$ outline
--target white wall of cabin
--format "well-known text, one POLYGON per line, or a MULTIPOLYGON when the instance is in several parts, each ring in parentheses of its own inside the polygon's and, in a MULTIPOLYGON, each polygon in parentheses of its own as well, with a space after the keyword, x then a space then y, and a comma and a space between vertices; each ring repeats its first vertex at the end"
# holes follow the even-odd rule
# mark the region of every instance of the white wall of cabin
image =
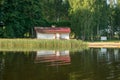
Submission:
POLYGON ((69 33, 62 33, 64 34, 60 34, 60 38, 63 39, 69 39, 69 33))
POLYGON ((66 39, 71 39, 69 37, 69 33, 64 33, 60 34, 59 33, 53 34, 49 34, 45 33, 46 34, 41 33, 37 33, 37 39, 66 39), (59 34, 59 36, 59 38, 58 38, 58 34, 59 34), (57 35, 56 36, 56 34, 57 34, 57 35))
POLYGON ((55 34, 49 34, 37 33, 37 38, 40 39, 55 39, 55 34))

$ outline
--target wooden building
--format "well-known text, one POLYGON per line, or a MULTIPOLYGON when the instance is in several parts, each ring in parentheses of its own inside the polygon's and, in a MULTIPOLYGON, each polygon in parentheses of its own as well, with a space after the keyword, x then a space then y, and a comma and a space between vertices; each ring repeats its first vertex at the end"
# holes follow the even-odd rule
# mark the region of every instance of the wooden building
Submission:
POLYGON ((66 27, 37 27, 33 28, 35 29, 37 39, 70 39, 69 35, 71 31, 70 28, 66 27))

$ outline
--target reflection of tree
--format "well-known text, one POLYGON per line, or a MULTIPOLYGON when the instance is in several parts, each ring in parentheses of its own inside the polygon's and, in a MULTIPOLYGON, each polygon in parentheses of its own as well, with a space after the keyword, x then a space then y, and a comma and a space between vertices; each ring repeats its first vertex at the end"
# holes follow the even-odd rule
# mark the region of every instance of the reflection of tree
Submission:
POLYGON ((96 63, 95 65, 96 61, 97 61, 95 56, 97 55, 93 53, 95 53, 96 52, 92 49, 90 50, 86 50, 82 52, 80 52, 74 53, 77 55, 72 55, 71 59, 72 57, 71 61, 72 59, 72 72, 70 74, 70 80, 86 79, 87 80, 88 77, 89 79, 90 80, 97 80, 95 75, 94 75, 96 71, 97 65, 96 63))
POLYGON ((3 54, 4 53, 0 52, 0 80, 3 80, 3 76, 4 66, 4 61, 3 54))
MULTIPOLYGON (((4 56, 5 64, 4 71, 2 76, 3 80, 49 80, 47 79, 52 80, 64 80, 64 79, 68 80, 68 75, 69 69, 68 66, 64 67, 58 67, 58 71, 56 71, 56 67, 52 66, 50 67, 44 66, 46 65, 45 63, 41 64, 35 64, 34 61, 36 53, 37 52, 5 52, 4 56), (66 69, 67 67, 68 69, 66 69)), ((3 58, 3 55, 2 56, 3 58)))
MULTIPOLYGON (((72 70, 70 73, 70 80, 83 80, 81 79, 90 80, 96 80, 100 79, 98 80, 114 79, 114 80, 118 78, 117 76, 120 74, 118 71, 120 70, 118 67, 120 67, 119 65, 120 63, 120 54, 114 53, 116 52, 114 51, 118 49, 108 49, 107 48, 106 52, 103 53, 102 54, 101 49, 89 49, 91 50, 86 50, 82 52, 78 52, 74 54, 76 55, 72 54, 71 57, 72 62, 71 67, 72 65, 71 69, 72 67, 71 71, 72 70), (117 56, 117 59, 114 57, 117 56), (109 56, 109 60, 108 58, 109 56), (115 75, 116 74, 118 75, 115 75)), ((116 51, 119 53, 120 51, 120 50, 116 51)))
MULTIPOLYGON (((110 79, 113 77, 114 79, 115 80, 119 77, 120 71, 119 66, 120 68, 120 54, 118 54, 120 51, 119 49, 114 55, 115 51, 115 49, 108 49, 106 50, 110 57, 111 55, 110 61, 113 63, 109 63, 103 60, 103 62, 100 62, 101 60, 102 59, 97 57, 102 57, 104 56, 99 56, 100 54, 105 56, 105 52, 103 55, 100 51, 102 49, 88 49, 90 50, 86 50, 77 52, 70 52, 71 62, 71 64, 70 65, 62 66, 57 66, 57 69, 56 66, 45 66, 49 64, 45 63, 41 63, 35 64, 34 61, 36 56, 36 52, 0 52, 0 72, 1 73, 1 67, 1 63, 5 65, 3 66, 2 67, 2 73, 0 75, 1 79, 6 80, 84 80, 103 80, 110 79), (116 53, 118 55, 117 59, 113 58, 115 57, 116 53), (111 76, 112 73, 112 77, 111 76)), ((108 57, 104 57, 105 59, 108 57)))
POLYGON ((22 73, 20 73, 24 71, 21 71, 23 66, 25 66, 25 64, 28 65, 26 64, 30 62, 30 63, 34 62, 32 61, 34 58, 33 56, 33 59, 31 55, 32 55, 34 54, 31 54, 35 52, 30 53, 24 52, 1 52, 0 55, 0 64, 1 62, 0 67, 0 74, 1 72, 0 77, 1 79, 0 80, 10 80, 8 79, 15 80, 20 80, 18 79, 22 73))

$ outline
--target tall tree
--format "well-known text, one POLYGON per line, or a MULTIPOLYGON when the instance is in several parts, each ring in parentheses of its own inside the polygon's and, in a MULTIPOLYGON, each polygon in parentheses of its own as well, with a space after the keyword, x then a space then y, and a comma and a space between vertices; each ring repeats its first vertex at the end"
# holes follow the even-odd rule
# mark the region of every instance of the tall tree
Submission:
POLYGON ((49 21, 57 21, 68 20, 68 13, 69 5, 68 0, 41 0, 42 10, 43 15, 45 18, 46 19, 49 21))
POLYGON ((72 28, 75 33, 77 37, 84 39, 88 39, 92 37, 90 36, 93 36, 93 31, 92 31, 94 26, 94 22, 93 18, 94 20, 93 12, 94 14, 94 10, 93 3, 94 5, 94 0, 76 0, 72 1, 74 0, 69 0, 70 5, 71 9, 70 11, 72 28))
POLYGON ((2 13, 3 8, 4 0, 0 0, 0 37, 1 37, 5 36, 2 34, 4 33, 3 28, 4 27, 3 24, 4 26, 3 19, 3 11, 2 13))
POLYGON ((94 27, 95 25, 94 30, 95 33, 93 34, 98 34, 95 36, 99 37, 101 34, 102 33, 104 32, 100 32, 106 29, 108 24, 108 14, 109 14, 107 6, 107 2, 104 0, 96 0, 94 4, 94 8, 95 12, 94 13, 94 19, 95 23, 94 27))
POLYGON ((4 2, 4 0, 0 0, 0 22, 2 19, 2 15, 3 15, 2 11, 4 2))
POLYGON ((76 0, 72 1, 74 0, 69 0, 71 9, 70 8, 70 12, 71 18, 72 28, 76 35, 77 36, 84 39, 93 39, 93 35, 94 36, 100 35, 100 32, 101 30, 106 28, 108 24, 108 10, 106 0, 101 0, 103 1, 99 0, 76 0))
POLYGON ((120 37, 120 21, 119 23, 120 19, 120 0, 117 0, 117 4, 114 10, 115 10, 115 15, 113 16, 114 18, 114 25, 115 31, 117 31, 119 35, 119 39, 120 37))
POLYGON ((6 37, 24 37, 24 34, 28 33, 31 34, 32 30, 31 32, 32 27, 40 25, 43 26, 47 23, 42 17, 41 9, 40 0, 5 0, 2 12, 4 13, 3 19, 5 23, 6 27, 6 37))

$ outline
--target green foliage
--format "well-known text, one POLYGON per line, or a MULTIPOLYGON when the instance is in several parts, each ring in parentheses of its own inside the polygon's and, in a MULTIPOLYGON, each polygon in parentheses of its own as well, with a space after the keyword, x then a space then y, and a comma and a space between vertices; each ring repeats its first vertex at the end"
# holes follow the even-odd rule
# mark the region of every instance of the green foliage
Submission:
POLYGON ((61 27, 70 27, 71 25, 70 21, 61 21, 57 22, 50 22, 51 25, 54 25, 59 27, 63 26, 61 27))
POLYGON ((115 19, 114 24, 118 29, 120 26, 120 21, 119 23, 120 19, 120 1, 118 0, 118 3, 114 10, 115 11, 114 15, 115 13, 114 17, 115 19))
POLYGON ((62 20, 67 20, 68 18, 68 11, 69 5, 67 0, 61 1, 63 0, 21 0, 23 1, 17 0, 10 0, 12 1, 7 0, 4 0, 0 1, 1 5, 2 3, 2 7, 1 10, 2 8, 0 15, 2 14, 2 18, 0 18, 0 20, 3 20, 5 24, 6 30, 4 31, 6 35, 3 37, 10 38, 15 38, 17 37, 22 38, 26 36, 24 36, 27 32, 30 36, 28 37, 32 37, 33 31, 34 30, 32 30, 34 26, 49 26, 51 25, 51 21, 55 21, 55 24, 59 26, 66 26, 70 25, 70 23, 66 21, 66 22, 62 20), (60 22, 56 22, 59 18, 60 22), (48 22, 49 20, 50 22, 50 23, 48 22))
POLYGON ((70 11, 71 19, 71 26, 73 27, 71 27, 73 31, 74 33, 75 31, 76 37, 81 38, 83 39, 88 38, 88 37, 93 35, 93 31, 92 30, 94 26, 94 19, 93 21, 94 17, 93 14, 94 10, 93 6, 94 2, 93 1, 81 0, 83 1, 76 0, 72 1, 74 0, 69 0, 71 9, 70 11))
MULTIPOLYGON (((119 15, 118 17, 119 13, 118 6, 116 6, 116 11, 115 9, 115 5, 107 4, 108 3, 104 0, 76 0, 72 1, 74 0, 69 0, 70 5, 70 9, 71 23, 71 27, 73 31, 76 35, 77 38, 80 38, 84 40, 91 40, 96 39, 93 37, 100 36, 103 30, 104 30, 104 31, 109 29, 109 34, 107 31, 106 33, 109 38, 113 36, 114 31, 115 27, 114 25, 119 23, 119 15), (115 17, 116 15, 116 19, 115 17)), ((104 33, 103 35, 105 35, 104 33)))
POLYGON ((61 21, 70 19, 68 18, 68 14, 69 6, 68 0, 63 0, 65 1, 61 0, 41 0, 41 6, 43 7, 41 7, 43 15, 45 19, 51 22, 52 21, 56 22, 57 21, 61 21))
POLYGON ((119 23, 120 19, 120 1, 118 0, 116 7, 111 10, 113 10, 112 13, 113 11, 112 16, 112 22, 111 20, 112 24, 113 27, 114 31, 114 32, 118 33, 114 35, 118 35, 118 39, 120 39, 120 21, 119 23))
POLYGON ((4 13, 2 21, 3 20, 5 22, 6 30, 7 30, 5 38, 6 37, 24 37, 24 34, 27 32, 32 35, 32 31, 31 33, 33 27, 36 26, 44 26, 48 25, 48 22, 44 19, 43 19, 41 11, 41 7, 40 2, 39 0, 21 0, 23 1, 18 0, 14 0, 8 1, 10 0, 4 0, 4 5, 1 7, 3 8, 2 12, 4 13))

